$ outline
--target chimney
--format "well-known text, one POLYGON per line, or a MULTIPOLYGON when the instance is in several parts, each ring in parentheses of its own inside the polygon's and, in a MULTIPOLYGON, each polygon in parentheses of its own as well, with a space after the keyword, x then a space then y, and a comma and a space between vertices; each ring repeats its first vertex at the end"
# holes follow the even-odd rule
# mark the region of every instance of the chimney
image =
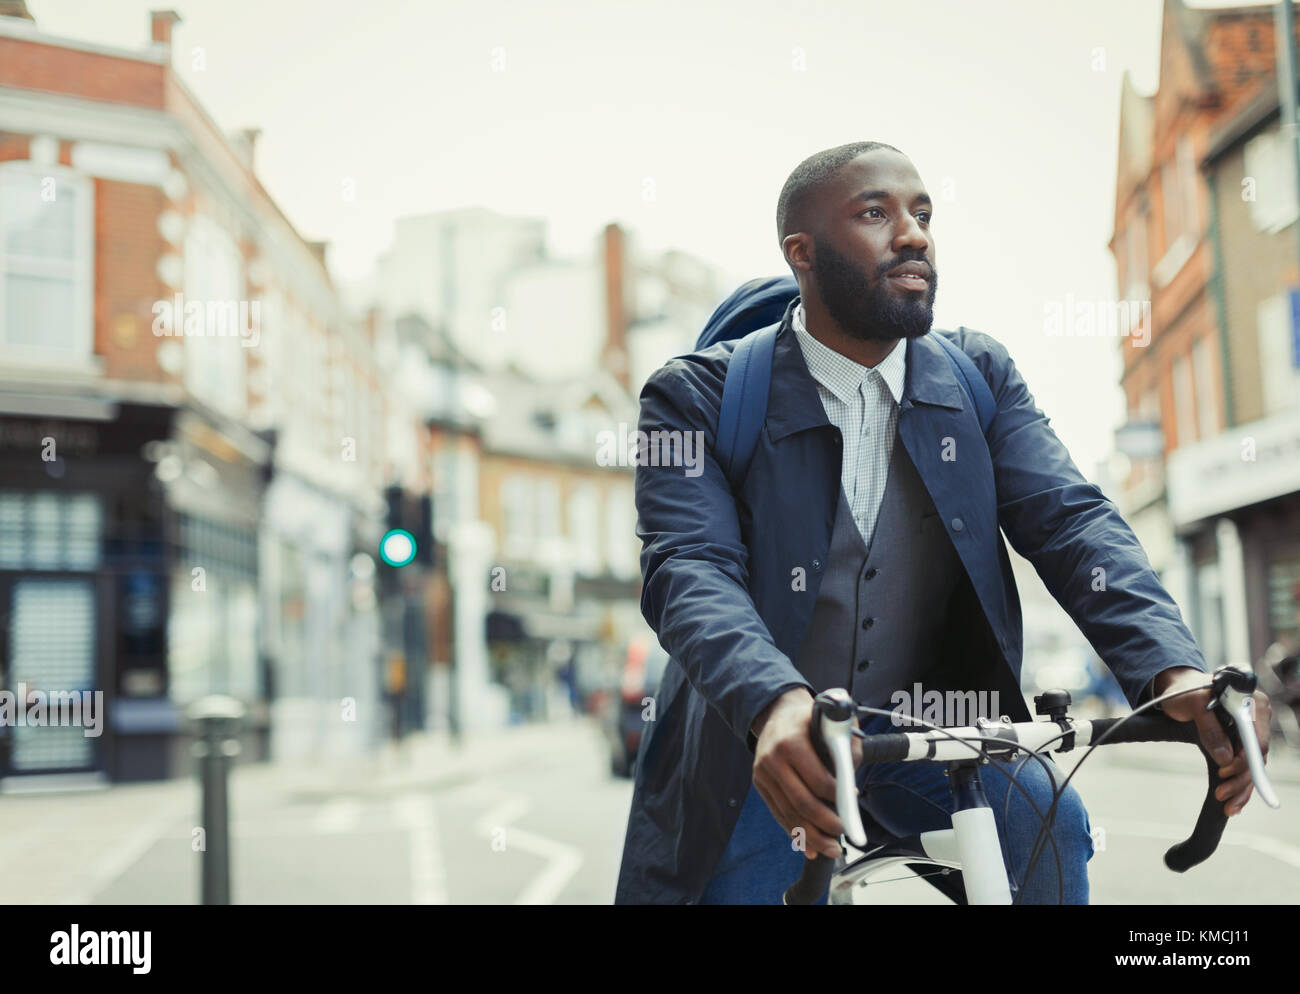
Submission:
POLYGON ((255 171, 255 147, 261 132, 261 128, 246 128, 238 131, 238 137, 242 146, 246 163, 250 171, 255 171))
POLYGON ((172 31, 174 24, 181 21, 179 14, 173 10, 158 10, 150 12, 152 41, 170 48, 172 38, 172 31))
POLYGON ((27 9, 25 0, 0 0, 0 16, 25 19, 34 23, 34 18, 27 9))
POLYGON ((626 242, 623 230, 617 223, 610 223, 605 227, 602 239, 603 263, 606 303, 606 338, 601 355, 601 363, 625 388, 629 388, 629 363, 627 349, 627 335, 628 313, 626 294, 626 242))

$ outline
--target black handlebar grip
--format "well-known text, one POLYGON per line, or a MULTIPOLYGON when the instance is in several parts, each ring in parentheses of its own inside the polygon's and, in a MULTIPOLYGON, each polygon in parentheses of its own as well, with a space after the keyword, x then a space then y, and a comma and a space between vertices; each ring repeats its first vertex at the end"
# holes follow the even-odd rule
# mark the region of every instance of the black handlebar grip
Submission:
MULTIPOLYGON (((1218 771, 1221 764, 1210 755, 1202 745, 1201 750, 1207 766, 1209 786, 1193 834, 1185 841, 1174 845, 1165 853, 1165 863, 1172 871, 1182 873, 1209 858, 1216 850, 1227 824, 1228 817, 1224 809, 1224 802, 1214 796, 1222 781, 1218 771)), ((1235 751, 1240 742, 1232 722, 1224 714, 1220 708, 1214 708, 1214 714, 1226 731, 1235 751)))
POLYGON ((816 853, 812 859, 806 859, 799 879, 786 890, 784 896, 784 904, 788 906, 803 905, 813 905, 828 891, 836 860, 816 853))
POLYGON ((910 743, 907 735, 903 733, 879 734, 870 736, 862 741, 863 763, 896 762, 906 759, 910 749, 910 743))
POLYGON ((1169 869, 1181 873, 1209 858, 1217 848, 1227 824, 1228 818, 1224 810, 1224 802, 1215 798, 1215 792, 1222 781, 1218 774, 1219 763, 1203 751, 1209 778, 1209 788, 1192 834, 1188 839, 1169 848, 1165 854, 1164 860, 1169 869))
MULTIPOLYGON (((1150 741, 1177 741, 1197 744, 1207 764, 1209 786, 1196 825, 1188 839, 1169 848, 1164 858, 1169 869, 1181 873, 1206 860, 1213 854, 1221 840, 1227 821, 1222 802, 1214 796, 1222 781, 1218 774, 1219 763, 1205 750, 1194 722, 1180 722, 1162 713, 1144 713, 1131 717, 1093 721, 1094 743, 1114 726, 1114 732, 1106 735, 1104 744, 1150 741)), ((1239 741, 1229 721, 1217 707, 1214 712, 1235 746, 1239 741)))

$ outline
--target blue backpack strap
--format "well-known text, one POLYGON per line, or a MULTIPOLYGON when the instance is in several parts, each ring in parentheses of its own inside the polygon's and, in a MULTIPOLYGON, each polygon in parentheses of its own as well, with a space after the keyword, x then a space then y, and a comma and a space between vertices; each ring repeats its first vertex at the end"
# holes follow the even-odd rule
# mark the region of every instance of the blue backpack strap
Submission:
POLYGON ((737 342, 726 372, 718 425, 715 455, 734 490, 744 477, 757 445, 766 414, 775 342, 780 322, 747 334, 737 342))
POLYGON ((973 402, 982 431, 986 435, 997 412, 996 402, 986 381, 975 365, 972 359, 954 342, 940 331, 934 336, 944 349, 967 395, 973 402))

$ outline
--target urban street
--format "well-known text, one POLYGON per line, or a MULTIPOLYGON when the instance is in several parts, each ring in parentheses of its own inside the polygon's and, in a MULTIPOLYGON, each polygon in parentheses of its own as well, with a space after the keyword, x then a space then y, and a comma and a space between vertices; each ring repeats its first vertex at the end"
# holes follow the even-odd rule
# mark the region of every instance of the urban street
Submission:
MULTIPOLYGON (((632 782, 610 776, 604 739, 587 719, 577 719, 483 735, 456 751, 442 736, 424 736, 406 741, 404 758, 390 752, 373 765, 317 767, 301 764, 237 766, 231 777, 232 839, 232 900, 243 904, 605 904, 613 899, 632 782)), ((1076 779, 1095 827, 1104 830, 1104 846, 1090 862, 1090 879, 1094 904, 1210 904, 1291 903, 1300 887, 1300 764, 1293 755, 1276 754, 1269 763, 1283 809, 1268 810, 1257 797, 1229 825, 1219 850, 1208 863, 1180 876, 1163 867, 1162 852, 1189 832, 1205 790, 1200 757, 1183 745, 1142 745, 1095 753, 1076 779)), ((198 899, 200 854, 191 846, 198 815, 197 783, 183 780, 76 792, 0 795, 0 876, 9 900, 56 904, 195 904, 198 899)), ((947 903, 928 886, 903 870, 900 880, 859 889, 857 904, 947 903)))

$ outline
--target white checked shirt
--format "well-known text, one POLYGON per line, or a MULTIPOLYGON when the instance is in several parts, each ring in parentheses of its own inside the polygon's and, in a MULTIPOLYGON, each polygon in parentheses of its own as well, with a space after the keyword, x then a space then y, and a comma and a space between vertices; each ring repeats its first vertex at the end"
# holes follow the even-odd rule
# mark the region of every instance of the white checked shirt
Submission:
POLYGON ((823 344, 808 332, 804 323, 803 306, 799 303, 792 317, 794 331, 830 422, 840 429, 843 438, 842 457, 842 484, 847 501, 865 543, 870 544, 887 481, 888 470, 897 433, 898 411, 905 380, 906 342, 901 339, 887 357, 874 367, 864 366, 823 344))

